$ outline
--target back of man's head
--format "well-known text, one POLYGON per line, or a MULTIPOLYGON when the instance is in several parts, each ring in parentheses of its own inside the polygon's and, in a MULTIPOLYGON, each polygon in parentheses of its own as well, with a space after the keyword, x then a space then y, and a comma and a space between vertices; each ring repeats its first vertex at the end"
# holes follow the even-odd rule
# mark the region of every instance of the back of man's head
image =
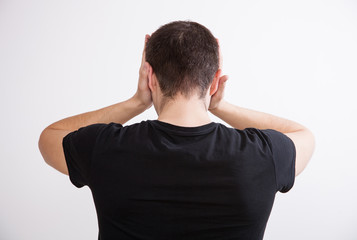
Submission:
POLYGON ((175 21, 162 26, 152 34, 147 43, 146 48, 146 61, 151 65, 159 83, 159 85, 164 97, 172 98, 179 92, 187 98, 198 92, 200 98, 204 97, 219 67, 219 52, 217 40, 207 28, 195 22, 187 21, 175 21))

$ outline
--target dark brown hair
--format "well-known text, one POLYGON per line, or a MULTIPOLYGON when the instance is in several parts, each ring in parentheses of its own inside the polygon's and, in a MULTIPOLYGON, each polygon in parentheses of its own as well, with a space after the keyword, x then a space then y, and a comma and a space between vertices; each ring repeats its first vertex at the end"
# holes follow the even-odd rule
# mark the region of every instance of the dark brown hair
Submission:
POLYGON ((198 91, 200 98, 203 98, 217 71, 219 66, 219 53, 217 40, 207 28, 198 23, 190 21, 175 21, 162 26, 152 34, 147 43, 146 48, 146 61, 152 66, 153 70, 157 77, 160 88, 165 97, 173 98, 179 92, 187 97, 191 96, 194 91, 198 91))

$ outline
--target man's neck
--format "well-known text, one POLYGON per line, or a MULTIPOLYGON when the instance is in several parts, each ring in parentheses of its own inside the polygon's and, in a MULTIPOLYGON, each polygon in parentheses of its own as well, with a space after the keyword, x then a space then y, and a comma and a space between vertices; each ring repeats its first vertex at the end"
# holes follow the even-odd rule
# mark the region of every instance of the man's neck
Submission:
POLYGON ((188 127, 195 127, 204 125, 212 122, 208 114, 204 101, 201 99, 196 98, 192 98, 188 99, 180 95, 179 95, 173 100, 168 101, 163 107, 159 114, 158 119, 160 121, 168 123, 179 126, 188 127))

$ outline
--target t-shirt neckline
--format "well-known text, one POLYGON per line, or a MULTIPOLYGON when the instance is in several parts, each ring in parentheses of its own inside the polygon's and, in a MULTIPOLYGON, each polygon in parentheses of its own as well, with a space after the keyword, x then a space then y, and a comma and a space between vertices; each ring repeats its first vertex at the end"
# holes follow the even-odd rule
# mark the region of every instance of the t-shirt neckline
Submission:
POLYGON ((193 127, 187 127, 175 125, 165 122, 158 120, 148 120, 152 123, 157 127, 165 131, 167 131, 175 134, 184 135, 200 135, 205 134, 210 132, 216 127, 217 123, 213 122, 199 126, 193 127))

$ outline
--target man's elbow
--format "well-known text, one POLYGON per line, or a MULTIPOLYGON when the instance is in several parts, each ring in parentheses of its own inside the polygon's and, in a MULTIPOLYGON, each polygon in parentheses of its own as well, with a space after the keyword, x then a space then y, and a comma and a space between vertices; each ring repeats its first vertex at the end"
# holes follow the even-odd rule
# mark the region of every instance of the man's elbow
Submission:
POLYGON ((296 164, 296 176, 298 176, 306 167, 311 160, 312 157, 315 150, 315 147, 316 143, 314 134, 309 130, 310 129, 305 128, 302 133, 303 136, 298 140, 296 141, 298 142, 296 159, 297 163, 296 164))
POLYGON ((315 150, 315 146, 316 142, 315 141, 315 137, 313 133, 308 129, 305 129, 306 133, 306 142, 305 146, 306 150, 305 149, 306 155, 306 157, 308 162, 310 161, 315 150))
POLYGON ((52 167, 64 174, 68 175, 68 171, 63 149, 62 144, 63 137, 71 131, 64 130, 60 130, 54 129, 48 127, 44 129, 40 135, 38 142, 38 146, 41 154, 45 162, 52 167))
POLYGON ((44 159, 45 162, 50 165, 49 162, 49 157, 47 153, 46 155, 47 143, 48 139, 47 132, 47 128, 46 127, 41 133, 39 137, 38 143, 38 147, 43 159, 44 159))

